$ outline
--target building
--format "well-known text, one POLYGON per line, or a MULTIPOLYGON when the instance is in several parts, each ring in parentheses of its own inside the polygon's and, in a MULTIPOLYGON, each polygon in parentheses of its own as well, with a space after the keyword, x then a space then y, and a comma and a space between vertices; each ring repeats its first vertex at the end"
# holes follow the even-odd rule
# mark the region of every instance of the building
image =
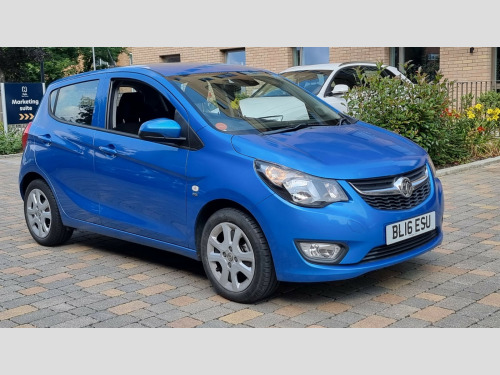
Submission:
POLYGON ((128 47, 129 54, 120 58, 119 65, 155 63, 192 62, 230 63, 247 65, 267 69, 277 73, 291 66, 333 62, 364 61, 381 62, 398 67, 401 71, 406 62, 411 61, 415 70, 418 66, 432 78, 438 70, 450 84, 448 91, 452 104, 457 109, 462 106, 460 98, 467 93, 472 93, 474 98, 484 92, 493 90, 500 91, 500 47, 150 47, 128 47))
POLYGON ((203 61, 217 63, 238 63, 267 69, 275 72, 279 72, 291 66, 331 62, 362 61, 381 61, 386 64, 401 66, 410 59, 417 66, 421 66, 426 71, 430 73, 439 69, 445 78, 458 82, 479 82, 490 83, 500 81, 500 47, 244 47, 128 47, 129 55, 121 59, 121 65, 166 62, 186 62, 203 61))

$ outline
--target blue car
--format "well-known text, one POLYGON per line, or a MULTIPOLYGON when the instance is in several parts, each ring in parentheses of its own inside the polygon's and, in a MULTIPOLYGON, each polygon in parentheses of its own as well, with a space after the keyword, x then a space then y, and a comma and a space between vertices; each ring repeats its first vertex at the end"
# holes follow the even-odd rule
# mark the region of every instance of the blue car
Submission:
POLYGON ((406 138, 342 114, 315 96, 276 74, 261 69, 221 64, 189 64, 179 63, 123 67, 80 74, 56 81, 48 87, 35 118, 24 133, 19 183, 27 226, 35 241, 46 246, 57 246, 68 240, 74 229, 93 232, 169 251, 199 260, 215 290, 227 299, 243 303, 252 303, 271 295, 280 282, 319 282, 346 279, 411 259, 436 247, 442 242, 443 192, 432 162, 424 150, 406 138), (281 91, 279 96, 257 95, 263 85, 281 91))

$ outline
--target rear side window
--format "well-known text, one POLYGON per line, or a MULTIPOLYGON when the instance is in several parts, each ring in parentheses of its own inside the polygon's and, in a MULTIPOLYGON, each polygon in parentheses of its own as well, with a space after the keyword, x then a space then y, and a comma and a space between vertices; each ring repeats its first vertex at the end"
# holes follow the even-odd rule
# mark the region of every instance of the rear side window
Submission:
POLYGON ((63 87, 52 92, 50 97, 51 107, 51 113, 58 119, 62 121, 76 124, 91 125, 94 112, 97 89, 99 81, 95 80, 75 84, 63 87))

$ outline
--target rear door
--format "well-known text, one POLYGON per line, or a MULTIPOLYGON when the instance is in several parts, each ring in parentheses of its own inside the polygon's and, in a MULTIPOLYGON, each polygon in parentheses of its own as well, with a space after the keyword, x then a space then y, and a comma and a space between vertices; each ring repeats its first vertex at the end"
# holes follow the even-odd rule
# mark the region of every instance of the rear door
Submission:
POLYGON ((187 115, 184 109, 158 81, 140 74, 130 73, 108 74, 107 82, 109 95, 107 99, 106 128, 95 133, 95 168, 97 179, 97 187, 100 203, 100 214, 103 225, 118 230, 182 246, 187 244, 186 225, 186 164, 188 153, 187 144, 162 144, 143 140, 138 137, 138 131, 141 124, 155 118, 173 118, 182 125, 184 133, 187 128, 187 115))
POLYGON ((89 79, 68 84, 54 89, 47 93, 49 100, 48 110, 40 108, 36 121, 36 126, 33 126, 31 132, 36 143, 36 151, 35 156, 37 164, 51 185, 62 209, 69 217, 93 223, 99 223, 99 204, 95 188, 93 137, 99 121, 99 107, 96 103, 97 93, 100 88, 101 82, 98 78, 89 79))

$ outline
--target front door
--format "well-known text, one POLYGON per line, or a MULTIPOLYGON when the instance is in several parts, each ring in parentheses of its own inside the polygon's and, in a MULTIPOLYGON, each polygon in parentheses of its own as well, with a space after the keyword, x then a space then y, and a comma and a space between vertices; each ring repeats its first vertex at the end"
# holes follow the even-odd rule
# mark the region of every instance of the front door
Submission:
POLYGON ((155 80, 141 76, 140 80, 130 73, 128 76, 115 77, 109 80, 110 87, 108 103, 107 128, 95 133, 95 167, 99 194, 101 222, 104 226, 145 237, 183 246, 187 245, 186 224, 186 163, 189 150, 185 145, 168 145, 142 140, 137 136, 140 125, 148 120, 156 118, 171 118, 180 121, 179 105, 175 106, 169 93, 155 80))

